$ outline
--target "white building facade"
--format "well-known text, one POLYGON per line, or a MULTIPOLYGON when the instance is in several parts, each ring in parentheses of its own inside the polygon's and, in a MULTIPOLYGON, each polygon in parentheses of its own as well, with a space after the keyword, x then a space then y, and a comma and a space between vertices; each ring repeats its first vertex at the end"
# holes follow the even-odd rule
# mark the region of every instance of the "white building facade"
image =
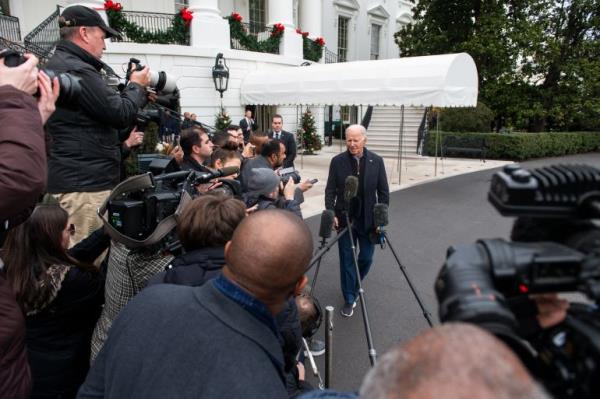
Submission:
MULTIPOLYGON (((108 42, 103 60, 120 74, 130 57, 135 57, 156 70, 163 70, 176 77, 181 94, 181 110, 196 113, 201 122, 212 125, 220 108, 219 94, 215 91, 211 73, 217 53, 223 53, 230 71, 229 89, 223 94, 223 104, 234 124, 242 118, 245 108, 255 104, 242 104, 240 100, 240 86, 247 73, 259 69, 272 69, 298 67, 307 61, 303 58, 302 36, 295 32, 297 28, 309 32, 309 38, 323 37, 327 46, 320 62, 347 62, 357 60, 397 58, 399 54, 393 35, 402 25, 411 22, 411 2, 401 0, 176 0, 122 0, 123 11, 173 14, 183 7, 188 7, 194 14, 190 29, 190 46, 173 45, 108 42), (243 21, 258 25, 284 24, 285 30, 278 54, 260 53, 232 48, 228 22, 224 17, 236 12, 243 16, 243 21)), ((105 3, 101 0, 71 1, 42 0, 0 0, 4 13, 19 18, 22 39, 58 7, 66 7, 76 4, 82 4, 101 11, 105 3)), ((255 108, 262 129, 269 129, 269 117, 275 113, 284 115, 284 129, 295 132, 300 110, 294 107, 274 107, 260 106, 255 108)), ((334 119, 341 119, 345 122, 356 122, 361 116, 356 108, 346 107, 334 113, 334 119)), ((317 118, 317 125, 322 135, 324 109, 311 109, 317 118)))

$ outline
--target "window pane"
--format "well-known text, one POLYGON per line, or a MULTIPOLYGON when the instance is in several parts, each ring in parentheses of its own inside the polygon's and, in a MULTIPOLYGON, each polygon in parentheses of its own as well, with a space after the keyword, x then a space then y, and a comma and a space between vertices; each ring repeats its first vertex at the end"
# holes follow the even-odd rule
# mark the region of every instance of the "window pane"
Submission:
POLYGON ((379 57, 379 52, 380 34, 381 26, 376 24, 372 24, 371 27, 371 42, 370 59, 373 60, 377 60, 379 57))
POLYGON ((338 20, 338 62, 347 62, 348 37, 348 32, 349 18, 346 18, 339 15, 338 20))
POLYGON ((249 0, 249 19, 250 29, 251 33, 257 33, 261 31, 266 22, 266 13, 265 0, 249 0))

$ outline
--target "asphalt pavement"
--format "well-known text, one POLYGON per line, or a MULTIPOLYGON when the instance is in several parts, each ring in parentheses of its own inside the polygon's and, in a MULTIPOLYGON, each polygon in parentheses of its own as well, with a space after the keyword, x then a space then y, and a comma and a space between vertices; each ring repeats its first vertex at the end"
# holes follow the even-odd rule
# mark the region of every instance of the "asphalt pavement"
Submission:
MULTIPOLYGON (((437 325, 437 305, 432 283, 444 261, 447 248, 454 244, 471 243, 480 238, 508 238, 513 219, 501 216, 486 199, 491 177, 498 168, 460 175, 411 187, 391 193, 390 201, 388 234, 390 241, 434 321, 437 325)), ((389 248, 381 249, 377 246, 373 267, 363 283, 375 347, 379 357, 397 343, 406 341, 428 328, 427 322, 396 261, 389 248)), ((331 388, 343 391, 357 390, 370 367, 365 333, 360 305, 356 308, 352 318, 343 318, 339 312, 343 302, 340 290, 337 244, 324 257, 321 265, 315 293, 323 308, 328 305, 335 306, 334 323, 334 366, 331 388)), ((600 154, 594 153, 531 161, 522 164, 528 168, 557 163, 584 163, 600 167, 600 154)), ((320 215, 306 219, 314 237, 318 236, 320 215)), ((316 358, 319 370, 324 373, 324 355, 316 358)), ((318 338, 323 339, 323 326, 318 334, 318 338)), ((314 267, 307 276, 312 280, 314 267)), ((307 365, 307 375, 311 374, 311 367, 307 365)), ((308 376, 309 381, 315 383, 314 377, 308 376)))

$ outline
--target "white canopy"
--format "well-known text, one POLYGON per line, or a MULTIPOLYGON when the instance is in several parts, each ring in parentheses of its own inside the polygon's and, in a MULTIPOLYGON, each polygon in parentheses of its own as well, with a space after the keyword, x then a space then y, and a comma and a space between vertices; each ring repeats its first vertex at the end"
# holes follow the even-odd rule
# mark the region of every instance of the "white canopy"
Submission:
POLYGON ((314 64, 303 67, 262 70, 249 73, 241 84, 241 102, 245 104, 266 105, 362 105, 461 107, 476 106, 478 91, 478 78, 475 64, 471 56, 465 53, 369 61, 362 61, 328 64, 314 64))

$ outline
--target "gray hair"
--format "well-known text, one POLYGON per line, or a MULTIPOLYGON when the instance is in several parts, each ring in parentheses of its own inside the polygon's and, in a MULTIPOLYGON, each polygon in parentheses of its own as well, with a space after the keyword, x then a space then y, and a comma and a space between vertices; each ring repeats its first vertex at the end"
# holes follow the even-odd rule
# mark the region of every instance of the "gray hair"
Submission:
POLYGON ((66 40, 70 40, 74 38, 78 32, 80 27, 78 26, 71 27, 67 26, 65 26, 60 28, 59 32, 60 36, 61 39, 66 40))
POLYGON ((346 135, 351 129, 354 130, 355 130, 359 132, 365 137, 367 136, 367 133, 365 127, 359 124, 354 124, 347 127, 345 133, 346 131, 346 135))
POLYGON ((469 397, 507 399, 546 399, 550 398, 540 386, 536 384, 514 353, 509 350, 501 341, 485 331, 472 325, 461 323, 450 323, 437 326, 420 334, 404 345, 396 347, 381 357, 377 364, 366 376, 360 390, 360 399, 386 399, 420 397, 443 397, 448 399, 469 397))

